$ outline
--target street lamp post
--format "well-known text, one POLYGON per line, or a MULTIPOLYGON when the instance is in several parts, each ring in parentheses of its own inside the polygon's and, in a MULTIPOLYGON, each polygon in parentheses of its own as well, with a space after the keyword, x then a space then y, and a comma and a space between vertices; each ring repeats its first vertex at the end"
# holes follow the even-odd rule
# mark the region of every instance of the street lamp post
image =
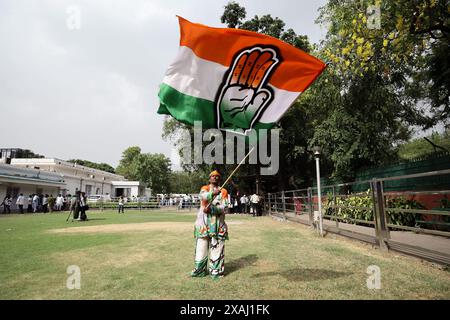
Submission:
POLYGON ((319 163, 320 155, 321 148, 317 146, 313 148, 315 158, 316 166, 316 175, 317 183, 318 201, 319 221, 319 231, 321 236, 323 236, 323 229, 322 208, 321 192, 320 173, 320 167, 319 163))

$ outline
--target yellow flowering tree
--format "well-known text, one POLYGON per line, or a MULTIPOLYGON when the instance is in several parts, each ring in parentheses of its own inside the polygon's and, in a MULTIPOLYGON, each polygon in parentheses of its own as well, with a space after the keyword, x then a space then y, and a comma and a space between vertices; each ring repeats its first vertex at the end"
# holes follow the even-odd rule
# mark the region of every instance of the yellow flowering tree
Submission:
MULTIPOLYGON (((363 77, 370 73, 376 73, 382 76, 385 80, 396 83, 405 94, 428 105, 434 114, 434 120, 447 122, 450 115, 449 98, 450 80, 450 49, 450 2, 443 0, 412 0, 406 1, 384 0, 367 0, 353 1, 331 0, 321 9, 318 22, 328 26, 327 36, 321 47, 323 57, 331 63, 330 70, 335 72, 348 81, 349 86, 357 77, 363 77)), ((428 126, 434 125, 434 121, 429 121, 428 126)))
POLYGON ((330 64, 325 74, 310 90, 310 101, 305 100, 301 101, 305 110, 312 110, 315 114, 314 134, 310 140, 310 146, 321 144, 333 168, 332 172, 334 176, 346 180, 352 179, 355 171, 362 167, 380 164, 391 161, 396 158, 396 145, 408 140, 414 125, 425 127, 432 126, 436 121, 448 119, 448 82, 450 78, 446 64, 448 60, 448 6, 445 1, 405 1, 385 0, 381 1, 367 0, 329 0, 327 4, 320 9, 320 15, 317 21, 327 28, 326 38, 320 43, 317 55, 330 64), (434 117, 429 116, 426 112, 426 108, 434 112, 434 117), (430 72, 440 66, 441 74, 430 72), (330 86, 336 87, 331 91, 330 86))

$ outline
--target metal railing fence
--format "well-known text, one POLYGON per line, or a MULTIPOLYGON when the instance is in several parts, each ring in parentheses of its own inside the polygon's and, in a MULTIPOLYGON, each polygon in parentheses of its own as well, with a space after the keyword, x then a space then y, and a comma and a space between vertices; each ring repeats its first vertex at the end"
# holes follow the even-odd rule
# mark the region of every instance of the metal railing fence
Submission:
MULTIPOLYGON (((383 178, 332 185, 322 186, 322 218, 327 222, 324 226, 324 230, 344 235, 377 245, 384 251, 391 249, 440 263, 450 264, 450 256, 445 252, 438 252, 424 245, 401 242, 392 239, 391 232, 396 231, 403 231, 415 234, 426 234, 446 239, 450 238, 450 187, 438 190, 430 190, 416 191, 421 188, 417 185, 414 191, 398 191, 392 192, 386 191, 384 186, 386 182, 427 177, 447 179, 450 175, 450 169, 437 171, 383 178), (354 192, 351 190, 367 190, 354 192)), ((318 210, 317 191, 315 187, 296 190, 284 190, 279 192, 266 194, 264 198, 264 209, 268 214, 316 227, 314 212, 318 210)))

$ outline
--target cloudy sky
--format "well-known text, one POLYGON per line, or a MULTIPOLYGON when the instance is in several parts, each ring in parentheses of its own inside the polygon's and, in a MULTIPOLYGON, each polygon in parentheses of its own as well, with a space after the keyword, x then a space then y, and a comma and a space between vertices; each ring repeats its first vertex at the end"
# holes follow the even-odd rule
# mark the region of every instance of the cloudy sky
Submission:
MULTIPOLYGON (((179 32, 176 14, 191 21, 218 27, 225 27, 219 21, 227 0, 84 0, 39 0, 0 0, 0 147, 16 147, 30 149, 37 153, 62 159, 78 158, 117 165, 125 148, 134 145, 140 146, 143 152, 164 153, 176 163, 177 159, 170 143, 163 141, 161 135, 163 116, 157 114, 158 102, 158 86, 167 67, 175 56, 178 49, 179 32), (76 16, 79 11, 80 24, 78 29, 76 16)), ((318 42, 326 31, 314 23, 318 9, 326 0, 237 0, 247 11, 247 16, 269 14, 279 17, 298 33, 309 35, 311 42, 318 42)))

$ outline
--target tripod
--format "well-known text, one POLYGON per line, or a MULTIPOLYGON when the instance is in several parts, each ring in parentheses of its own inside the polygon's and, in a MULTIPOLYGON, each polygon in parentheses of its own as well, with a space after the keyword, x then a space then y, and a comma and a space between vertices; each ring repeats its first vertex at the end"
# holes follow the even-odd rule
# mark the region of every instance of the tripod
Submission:
POLYGON ((69 215, 66 220, 67 223, 69 219, 72 214, 72 223, 73 221, 73 211, 75 210, 71 209, 69 212, 69 215))

